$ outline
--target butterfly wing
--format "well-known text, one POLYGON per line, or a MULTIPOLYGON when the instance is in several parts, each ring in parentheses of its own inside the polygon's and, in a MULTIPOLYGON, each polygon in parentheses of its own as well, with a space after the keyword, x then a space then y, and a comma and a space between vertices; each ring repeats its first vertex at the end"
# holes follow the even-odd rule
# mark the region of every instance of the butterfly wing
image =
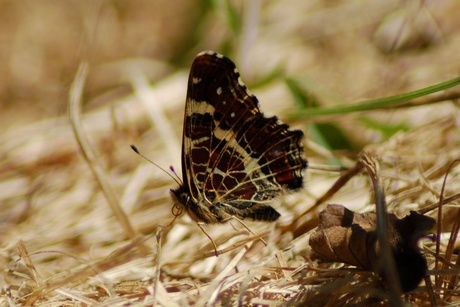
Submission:
MULTIPOLYGON (((198 207, 207 205, 210 213, 216 215, 219 221, 222 217, 232 215, 243 218, 272 221, 279 217, 279 213, 266 204, 284 190, 294 190, 302 187, 302 170, 307 167, 307 161, 303 159, 302 132, 289 130, 287 125, 280 123, 276 117, 266 118, 259 110, 257 98, 251 94, 243 83, 233 62, 219 54, 209 51, 198 54, 192 66, 189 79, 184 124, 184 132, 182 154, 182 164, 184 183, 193 204, 198 207)), ((199 219, 204 219, 197 214, 199 219)))

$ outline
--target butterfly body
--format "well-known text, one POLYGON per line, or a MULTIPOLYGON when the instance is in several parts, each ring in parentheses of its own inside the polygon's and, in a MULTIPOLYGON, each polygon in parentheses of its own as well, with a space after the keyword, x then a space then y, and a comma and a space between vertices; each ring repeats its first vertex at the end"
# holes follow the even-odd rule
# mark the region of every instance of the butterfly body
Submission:
POLYGON ((251 94, 243 83, 233 62, 220 54, 210 51, 199 53, 192 66, 189 79, 184 121, 182 152, 182 173, 184 183, 177 189, 171 191, 176 207, 185 209, 194 221, 208 223, 222 223, 232 217, 243 219, 247 218, 260 221, 274 221, 281 215, 269 205, 273 199, 284 192, 302 188, 302 171, 309 165, 303 156, 303 147, 301 143, 303 133, 299 130, 290 130, 286 124, 282 124, 276 117, 265 117, 260 111, 257 98, 251 94))

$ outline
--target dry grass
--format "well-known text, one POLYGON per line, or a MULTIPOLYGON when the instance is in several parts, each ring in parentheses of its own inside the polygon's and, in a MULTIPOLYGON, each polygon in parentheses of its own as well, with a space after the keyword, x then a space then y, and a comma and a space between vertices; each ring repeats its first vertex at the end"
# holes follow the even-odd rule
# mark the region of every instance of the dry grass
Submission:
MULTIPOLYGON (((179 306, 307 304, 313 306, 364 305, 376 302, 369 299, 386 297, 374 274, 339 264, 319 264, 310 260, 309 233, 317 226, 320 207, 311 207, 333 184, 339 173, 308 170, 305 190, 276 200, 273 205, 283 214, 279 222, 272 224, 247 222, 252 231, 265 237, 266 247, 237 223, 205 227, 224 253, 215 258, 211 243, 187 216, 180 217, 170 228, 162 228, 173 219, 169 189, 178 187, 173 179, 132 152, 129 145, 134 143, 154 162, 167 169, 171 164, 180 176, 180 149, 187 74, 195 53, 209 48, 226 54, 236 62, 247 85, 259 98, 263 112, 274 114, 308 134, 307 155, 310 162, 326 164, 334 157, 351 167, 364 147, 378 153, 389 210, 400 216, 417 209, 438 219, 438 210, 430 208, 440 201, 443 180, 447 175, 441 225, 440 263, 436 264, 436 243, 422 242, 429 264, 428 281, 402 299, 414 305, 447 304, 459 299, 457 248, 448 240, 458 219, 459 164, 449 167, 460 156, 459 109, 455 99, 421 106, 293 121, 288 116, 296 111, 293 96, 283 82, 283 76, 303 78, 311 95, 323 105, 333 105, 408 92, 459 76, 460 67, 459 3, 455 0, 430 3, 390 1, 267 1, 237 2, 234 16, 221 3, 213 10, 189 1, 100 2, 22 2, 0 1, 0 16, 2 40, 0 85, 2 133, 0 137, 0 187, 1 279, 0 305, 150 305, 179 306), (318 143, 306 124, 330 121, 347 137, 352 149, 333 152, 318 143), (90 64, 83 92, 83 111, 74 113, 73 123, 80 126, 73 130, 67 115, 70 85, 82 60, 90 64), (282 72, 260 86, 261 81, 281 67, 282 72), (384 132, 393 127, 404 128, 389 137, 384 132), (413 21, 398 27, 398 20, 413 21), (407 36, 406 44, 394 44, 407 36)), ((372 188, 366 175, 356 175, 327 202, 343 204, 353 210, 365 211, 373 208, 372 188)), ((458 88, 448 92, 458 97, 458 88)))

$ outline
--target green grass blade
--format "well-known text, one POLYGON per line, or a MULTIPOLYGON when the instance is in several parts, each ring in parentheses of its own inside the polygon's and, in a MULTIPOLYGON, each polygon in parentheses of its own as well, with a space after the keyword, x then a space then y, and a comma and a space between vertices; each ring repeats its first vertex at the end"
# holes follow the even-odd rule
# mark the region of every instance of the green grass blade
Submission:
MULTIPOLYGON (((460 84, 460 77, 458 77, 453 79, 434 85, 428 87, 402 94, 378 99, 368 100, 362 101, 355 104, 345 105, 339 105, 331 107, 307 107, 297 111, 292 116, 296 118, 310 118, 318 116, 343 114, 346 113, 359 112, 372 110, 397 106, 399 104, 421 97, 457 86, 460 84)), ((296 82, 302 83, 302 81, 297 78, 296 82)))

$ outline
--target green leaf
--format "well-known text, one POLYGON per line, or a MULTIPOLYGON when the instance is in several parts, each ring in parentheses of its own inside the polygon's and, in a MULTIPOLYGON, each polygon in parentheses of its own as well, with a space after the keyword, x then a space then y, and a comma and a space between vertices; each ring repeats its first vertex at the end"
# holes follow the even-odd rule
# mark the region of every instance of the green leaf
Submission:
POLYGON ((369 128, 375 130, 379 132, 386 138, 388 138, 400 131, 409 131, 410 127, 406 125, 402 124, 394 124, 382 123, 371 118, 366 116, 361 116, 356 119, 360 122, 360 123, 369 128))

